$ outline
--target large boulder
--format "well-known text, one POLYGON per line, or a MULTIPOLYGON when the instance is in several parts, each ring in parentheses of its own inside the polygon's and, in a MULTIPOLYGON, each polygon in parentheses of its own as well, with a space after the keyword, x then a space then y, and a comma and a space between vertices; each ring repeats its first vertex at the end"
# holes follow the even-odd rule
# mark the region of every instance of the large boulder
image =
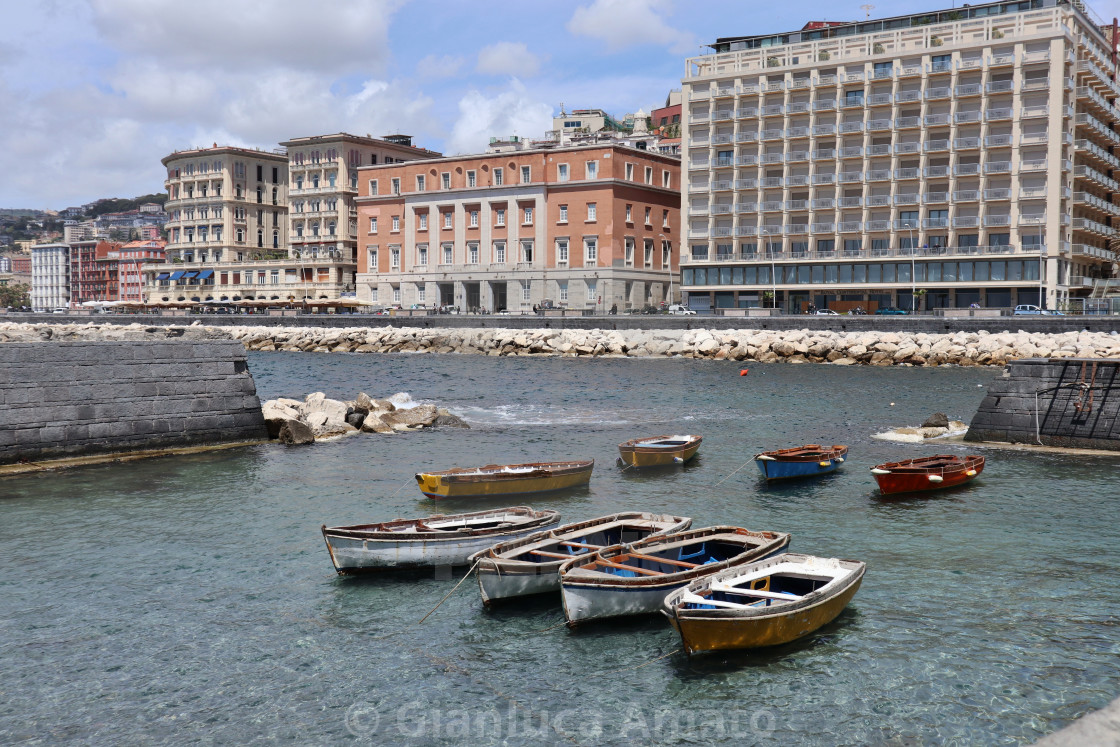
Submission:
POLYGON ((439 409, 437 417, 432 423, 432 427, 441 427, 470 428, 469 424, 461 418, 444 409, 439 409))
POLYGON ((432 425, 439 416, 437 406, 429 404, 421 404, 410 408, 397 410, 379 416, 382 422, 394 427, 399 426, 413 427, 418 426, 422 427, 432 425))
POLYGON ((947 428, 949 424, 949 421, 946 415, 942 413, 935 413, 928 418, 921 425, 922 428, 947 428))
POLYGON ((301 421, 297 420, 286 420, 280 428, 278 434, 278 440, 282 443, 290 445, 297 445, 313 443, 316 440, 314 434, 309 426, 301 421))
POLYGON ((395 432, 393 428, 382 421, 376 412, 372 412, 367 414, 362 423, 361 432, 366 433, 390 433, 395 432))

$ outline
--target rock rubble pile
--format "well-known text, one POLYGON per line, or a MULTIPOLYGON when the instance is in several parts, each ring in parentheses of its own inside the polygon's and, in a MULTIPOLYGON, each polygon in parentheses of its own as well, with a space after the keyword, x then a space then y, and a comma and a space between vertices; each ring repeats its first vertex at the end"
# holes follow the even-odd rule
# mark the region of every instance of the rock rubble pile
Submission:
POLYGON ((342 401, 328 398, 321 391, 307 395, 304 400, 280 398, 263 402, 262 409, 270 438, 289 444, 301 444, 355 434, 360 432, 385 434, 440 426, 470 428, 464 421, 446 410, 431 404, 416 404, 407 393, 398 393, 387 399, 375 399, 363 392, 353 401, 342 401))

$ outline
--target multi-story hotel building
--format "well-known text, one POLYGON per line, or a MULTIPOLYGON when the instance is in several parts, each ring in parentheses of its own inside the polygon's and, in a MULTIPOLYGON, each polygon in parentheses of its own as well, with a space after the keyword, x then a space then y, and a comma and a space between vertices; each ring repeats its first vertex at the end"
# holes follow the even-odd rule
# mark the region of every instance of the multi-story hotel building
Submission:
POLYGON ((33 311, 48 311, 58 308, 67 308, 69 304, 69 274, 70 268, 69 255, 70 247, 66 244, 31 245, 31 272, 32 276, 31 299, 33 311))
POLYGON ((337 298, 339 293, 354 294, 357 267, 358 215, 355 200, 358 194, 358 168, 362 166, 392 164, 438 157, 440 153, 413 146, 411 136, 392 135, 382 139, 340 133, 332 135, 295 138, 282 144, 288 150, 289 190, 289 245, 294 259, 333 260, 330 270, 331 279, 339 284, 339 290, 331 296, 337 298))
POLYGON ((464 310, 527 310, 536 305, 607 311, 659 303, 668 298, 678 264, 679 160, 656 153, 612 144, 443 158, 417 163, 360 169, 358 297, 381 305, 454 306, 464 310))
POLYGON ((169 303, 266 299, 274 295, 276 300, 318 292, 300 281, 307 277, 317 277, 319 267, 287 266, 287 157, 285 153, 221 146, 176 152, 161 160, 167 170, 168 199, 164 209, 169 213, 167 254, 172 267, 144 267, 146 302, 169 303))
POLYGON ((783 308, 897 305, 902 309, 1036 304, 1043 288, 1049 307, 1088 293, 1096 281, 1112 274, 1120 206, 1116 201, 1120 123, 1113 43, 1077 1, 1015 0, 854 23, 810 25, 798 32, 717 40, 713 54, 690 59, 683 84, 685 173, 682 206, 687 212, 681 283, 693 308, 768 305, 772 293, 783 308))

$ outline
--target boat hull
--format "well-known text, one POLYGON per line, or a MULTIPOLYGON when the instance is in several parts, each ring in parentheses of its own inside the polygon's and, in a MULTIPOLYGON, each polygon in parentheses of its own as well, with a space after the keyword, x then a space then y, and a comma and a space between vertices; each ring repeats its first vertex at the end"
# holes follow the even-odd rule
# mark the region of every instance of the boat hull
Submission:
POLYGON ((799 610, 762 617, 744 618, 723 618, 694 616, 685 614, 669 615, 670 622, 680 635, 684 649, 689 654, 714 651, 761 648, 786 644, 810 634, 837 618, 849 603, 862 584, 862 574, 857 580, 837 595, 824 600, 820 604, 799 610))
POLYGON ((946 469, 934 472, 926 471, 901 471, 891 470, 891 465, 880 465, 872 470, 881 493, 886 495, 947 489, 970 482, 982 473, 985 465, 981 457, 977 460, 967 461, 951 469, 946 469))
POLYGON ((449 565, 466 565, 470 556, 502 541, 526 536, 540 529, 535 527, 521 532, 498 536, 439 540, 435 538, 398 541, 363 540, 358 538, 325 535, 327 546, 336 569, 340 574, 357 573, 377 570, 419 568, 449 565))
POLYGON ((831 473, 835 471, 844 463, 848 451, 846 446, 821 447, 815 444, 803 447, 763 453, 755 456, 756 465, 765 480, 777 480, 807 478, 831 473), (814 449, 819 453, 806 455, 805 449, 814 449))
POLYGON ((587 485, 590 480, 593 468, 593 463, 584 468, 549 474, 531 474, 523 477, 517 476, 501 479, 481 480, 469 480, 450 479, 446 476, 432 473, 418 473, 416 478, 421 491, 428 497, 434 499, 457 498, 504 497, 547 492, 567 489, 587 485))
POLYGON ((627 442, 619 446, 620 459, 626 467, 636 468, 669 466, 688 462, 696 455, 702 442, 702 438, 698 437, 679 448, 646 447, 638 443, 627 442))

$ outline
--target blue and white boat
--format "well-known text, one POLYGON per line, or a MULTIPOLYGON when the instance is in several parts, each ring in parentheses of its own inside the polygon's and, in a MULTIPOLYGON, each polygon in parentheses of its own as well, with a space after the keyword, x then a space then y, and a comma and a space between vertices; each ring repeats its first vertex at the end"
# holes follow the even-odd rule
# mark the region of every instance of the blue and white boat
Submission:
POLYGON ((817 444, 809 444, 798 447, 776 450, 757 454, 754 458, 763 477, 768 480, 773 480, 812 477, 833 472, 844 463, 849 448, 845 445, 824 446, 817 444))

